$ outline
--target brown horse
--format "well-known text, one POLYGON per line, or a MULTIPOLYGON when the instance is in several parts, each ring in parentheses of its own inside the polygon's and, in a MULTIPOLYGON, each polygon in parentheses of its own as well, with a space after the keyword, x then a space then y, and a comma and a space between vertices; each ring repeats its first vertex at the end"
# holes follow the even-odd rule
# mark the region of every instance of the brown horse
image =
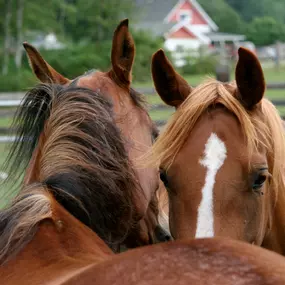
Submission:
MULTIPOLYGON (((29 151, 38 139, 38 133, 42 134, 43 139, 38 146, 41 151, 40 159, 37 164, 38 170, 38 181, 33 183, 44 185, 57 201, 82 222, 91 228, 106 242, 111 245, 122 243, 131 229, 137 215, 136 210, 133 206, 136 194, 133 190, 138 187, 134 172, 129 163, 128 155, 124 146, 124 140, 114 122, 112 107, 108 99, 92 90, 78 87, 44 84, 32 89, 26 95, 16 117, 16 123, 18 127, 19 139, 12 150, 16 154, 23 149, 29 151)), ((6 217, 4 212, 0 219, 4 224, 10 217, 6 217)), ((15 165, 21 162, 22 157, 18 156, 15 161, 15 165)), ((24 190, 19 194, 27 196, 26 191, 24 190)), ((17 217, 24 222, 27 217, 17 217)), ((22 201, 29 201, 28 197, 22 201)))
POLYGON ((145 284, 156 285, 182 285, 186 284, 205 285, 209 284, 214 285, 231 285, 235 284, 244 285, 280 285, 285 283, 285 261, 283 257, 275 253, 261 248, 237 241, 218 238, 210 239, 199 239, 188 241, 178 241, 149 246, 129 251, 118 255, 104 262, 88 267, 62 284, 71 285, 107 284, 117 285, 141 285, 145 284))
MULTIPOLYGON (((12 204, 0 212, 0 262, 8 264, 0 269, 1 282, 6 279, 9 284, 15 284, 11 275, 22 270, 26 271, 28 266, 35 269, 43 267, 42 274, 48 273, 49 264, 59 260, 57 267, 61 272, 62 265, 66 272, 79 265, 91 262, 95 258, 101 260, 101 256, 110 255, 110 250, 102 240, 98 238, 97 234, 112 247, 123 242, 131 229, 136 213, 133 204, 135 194, 133 190, 137 188, 135 174, 129 163, 128 155, 125 149, 124 140, 114 122, 112 107, 108 99, 92 90, 78 87, 42 84, 28 92, 25 97, 16 117, 21 133, 20 139, 15 150, 27 149, 27 143, 34 146, 40 132, 44 138, 39 146, 42 153, 41 158, 38 162, 39 181, 24 187, 16 197, 12 204), (98 246, 93 248, 94 244, 98 246)), ((15 274, 17 280, 21 280, 20 275, 15 274)))
MULTIPOLYGON (((41 202, 37 209, 47 204, 52 206, 52 212, 50 218, 42 210, 42 216, 37 222, 37 232, 33 240, 18 255, 17 259, 8 261, 0 267, 1 285, 19 285, 24 282, 35 285, 49 284, 56 285, 117 285, 148 284, 152 285, 169 284, 186 285, 190 284, 205 285, 210 281, 212 285, 230 285, 234 284, 245 285, 253 284, 258 285, 283 285, 285 281, 285 262, 284 257, 262 248, 231 240, 217 238, 192 240, 188 242, 178 241, 143 247, 115 255, 108 248, 96 235, 67 212, 56 202, 51 197, 43 195, 41 186, 33 185, 34 190, 41 191, 37 195, 35 191, 25 203, 29 203, 32 208, 35 202, 41 202)), ((22 204, 15 207, 21 210, 22 204)))
POLYGON ((276 109, 270 101, 264 98, 265 84, 262 69, 258 60, 250 51, 240 48, 236 72, 236 83, 223 83, 212 80, 193 88, 175 71, 161 49, 153 56, 152 71, 155 87, 164 102, 175 107, 176 111, 166 128, 153 147, 153 162, 158 163, 161 169, 161 177, 168 189, 170 215, 170 227, 173 237, 177 239, 184 238, 224 236, 256 244, 280 253, 285 254, 285 217, 284 213, 285 199, 284 171, 285 155, 285 140, 282 122, 276 109))
MULTIPOLYGON (((24 45, 32 68, 35 74, 42 83, 56 83, 65 86, 76 86, 88 88, 94 91, 99 91, 100 94, 112 102, 114 115, 115 117, 114 122, 119 129, 124 139, 124 145, 127 150, 130 163, 134 167, 136 176, 138 181, 137 187, 133 189, 135 193, 133 201, 136 209, 138 223, 133 226, 133 230, 129 233, 129 237, 126 241, 129 247, 152 243, 158 240, 161 241, 169 240, 169 235, 161 229, 158 223, 157 216, 158 212, 157 205, 157 199, 155 194, 159 184, 159 174, 158 169, 152 168, 138 168, 135 164, 136 159, 147 151, 151 146, 153 141, 157 136, 157 130, 150 118, 147 112, 142 95, 130 87, 131 81, 131 74, 135 53, 135 48, 133 40, 128 28, 128 20, 124 20, 119 25, 114 33, 111 57, 112 69, 108 72, 91 71, 73 80, 69 80, 57 72, 45 61, 37 50, 32 46, 26 43, 24 45)), ((12 153, 9 160, 13 166, 13 170, 17 170, 15 167, 14 158, 21 157, 22 163, 18 160, 17 166, 25 169, 29 162, 29 165, 24 180, 24 184, 28 185, 32 182, 38 182, 40 173, 38 165, 42 157, 42 151, 39 146, 42 145, 45 139, 40 132, 38 135, 38 140, 24 148, 18 149, 12 153)), ((17 141, 14 145, 18 145, 17 141)))

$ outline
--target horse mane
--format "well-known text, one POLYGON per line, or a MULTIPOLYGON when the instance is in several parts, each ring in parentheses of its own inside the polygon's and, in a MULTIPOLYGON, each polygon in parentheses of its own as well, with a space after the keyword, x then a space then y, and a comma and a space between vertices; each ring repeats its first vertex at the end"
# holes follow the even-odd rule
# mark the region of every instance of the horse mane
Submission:
POLYGON ((0 265, 6 262, 22 249, 31 239, 36 233, 39 223, 45 219, 52 218, 52 210, 50 198, 47 192, 45 192, 45 187, 40 183, 36 183, 25 187, 25 191, 19 194, 14 200, 9 209, 0 212, 0 265))
POLYGON ((13 179, 13 181, 17 180, 19 185, 22 179, 19 179, 26 169, 39 140, 40 135, 43 131, 45 122, 49 118, 51 105, 54 95, 49 89, 47 85, 39 85, 27 92, 22 100, 20 107, 16 111, 11 127, 15 132, 17 134, 14 141, 11 146, 8 154, 3 166, 5 172, 9 173, 8 178, 4 181, 6 183, 13 179))
POLYGON ((130 88, 130 95, 135 105, 136 106, 140 108, 141 109, 146 110, 147 106, 147 102, 145 98, 145 96, 144 96, 139 92, 132 88, 130 88))
POLYGON ((163 132, 157 139, 150 152, 145 158, 149 164, 158 166, 167 170, 173 162, 178 152, 179 152, 199 118, 210 108, 218 104, 222 105, 235 115, 241 126, 243 132, 247 141, 249 154, 261 144, 266 147, 269 164, 269 172, 272 174, 276 199, 279 194, 284 195, 284 190, 285 184, 283 179, 283 175, 285 159, 285 141, 284 130, 281 119, 274 105, 268 100, 263 98, 259 106, 252 111, 247 111, 237 99, 229 90, 229 88, 233 90, 237 87, 234 81, 227 86, 224 84, 215 80, 208 80, 191 91, 191 93, 176 111, 168 122, 163 132))
MULTIPOLYGON (((97 233, 106 243, 113 244, 122 243, 134 221, 135 214, 132 205, 134 189, 139 188, 129 161, 120 132, 113 120, 112 105, 105 97, 88 89, 76 87, 65 87, 58 85, 41 84, 29 91, 26 95, 15 120, 19 137, 14 143, 8 156, 10 169, 13 170, 13 166, 26 165, 37 143, 40 134, 45 135, 41 146, 41 157, 38 168, 40 178, 37 182, 42 185, 42 195, 50 194, 68 211, 78 219, 97 233), (34 115, 37 108, 38 112, 34 115)), ((38 203, 27 204, 31 198, 35 195, 24 187, 16 197, 13 204, 0 212, 0 253, 3 248, 12 247, 9 251, 15 250, 14 241, 21 236, 21 240, 30 239, 29 229, 41 220, 41 211, 37 214, 38 203), (31 219, 22 220, 28 210, 31 219), (15 208, 20 211, 21 215, 15 213, 15 208), (11 219, 8 224, 13 226, 7 226, 7 219, 11 219), (25 230, 20 226, 25 223, 25 230), (27 195, 32 197, 27 199, 27 195)), ((17 242, 15 247, 20 248, 17 242)))

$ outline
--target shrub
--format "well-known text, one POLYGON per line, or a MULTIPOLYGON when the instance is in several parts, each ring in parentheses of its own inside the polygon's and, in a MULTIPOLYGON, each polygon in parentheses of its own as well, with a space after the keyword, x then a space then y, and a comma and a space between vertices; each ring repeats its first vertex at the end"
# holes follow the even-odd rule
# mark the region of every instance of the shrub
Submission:
POLYGON ((92 69, 96 69, 106 71, 110 66, 110 58, 111 42, 107 41, 107 42, 96 43, 92 44, 90 43, 83 45, 71 45, 66 48, 67 49, 48 51, 42 51, 43 57, 47 60, 49 64, 59 72, 65 76, 71 79, 83 74, 87 71, 92 69))
POLYGON ((180 68, 180 72, 183 74, 189 75, 194 74, 207 74, 214 73, 218 62, 217 57, 210 55, 202 55, 198 57, 194 57, 188 56, 185 58, 186 64, 184 65, 180 68))
MULTIPOLYGON (((111 54, 112 40, 94 43, 74 44, 68 45, 65 49, 59 50, 40 50, 41 53, 46 61, 56 70, 68 78, 72 79, 83 74, 87 71, 93 69, 97 69, 103 71, 107 71, 111 66, 111 54)), ((163 40, 150 36, 149 33, 136 31, 131 33, 133 34, 136 46, 136 55, 133 70, 133 77, 136 82, 148 81, 151 80, 151 74, 150 70, 152 54, 163 46, 163 40)), ((6 76, 0 76, 0 91, 20 91, 32 86, 37 82, 35 76, 33 75, 28 63, 27 57, 24 54, 23 59, 23 67, 18 73, 15 69, 12 57, 11 62, 10 74, 6 76)))
POLYGON ((274 18, 270 17, 262 17, 260 18, 255 18, 251 23, 248 28, 247 35, 248 40, 252 41, 252 42, 258 46, 269 45, 274 43, 278 40, 284 41, 285 37, 285 25, 282 23, 278 23, 274 18))
POLYGON ((0 77, 0 92, 15 91, 25 91, 30 88, 34 86, 37 82, 35 77, 32 73, 31 70, 22 70, 21 72, 17 73, 18 72, 8 74, 8 75, 3 76, 2 74, 0 77))
MULTIPOLYGON (((151 68, 151 63, 152 55, 159 49, 163 47, 163 39, 161 38, 154 37, 149 33, 145 31, 135 31, 137 32, 132 32, 136 46, 136 54, 134 66, 133 71, 133 77, 134 81, 139 82, 149 81, 152 80, 150 68, 151 68)), ((167 53, 167 56, 170 57, 170 53, 167 53)))

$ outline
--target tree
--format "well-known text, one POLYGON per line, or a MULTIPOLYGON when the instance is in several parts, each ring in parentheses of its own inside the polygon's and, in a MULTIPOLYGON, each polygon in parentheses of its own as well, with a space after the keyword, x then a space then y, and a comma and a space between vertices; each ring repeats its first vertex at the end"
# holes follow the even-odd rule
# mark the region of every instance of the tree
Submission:
POLYGON ((278 22, 285 23, 285 4, 284 0, 257 0, 259 1, 253 0, 224 0, 237 12, 238 12, 242 19, 249 23, 256 17, 264 17, 266 16, 274 18, 278 22))
POLYGON ((10 46, 11 36, 11 30, 10 23, 11 25, 12 7, 12 0, 6 0, 5 3, 5 14, 4 33, 4 42, 3 61, 2 74, 5 75, 8 73, 9 59, 10 46))
POLYGON ((22 51, 23 33, 23 18, 24 4, 24 0, 18 0, 17 3, 17 15, 16 26, 17 32, 16 49, 15 62, 17 69, 20 69, 22 61, 22 51))
POLYGON ((75 0, 73 3, 77 8, 76 18, 68 18, 66 22, 66 31, 76 42, 85 38, 92 42, 108 40, 112 39, 114 29, 117 25, 126 15, 130 15, 134 8, 134 1, 130 0, 106 0, 102 1, 92 0, 88 1, 84 0, 75 0))
POLYGON ((268 17, 264 17, 260 18, 255 18, 251 23, 249 26, 247 34, 248 39, 255 43, 257 46, 268 45, 275 43, 278 40, 285 40, 285 29, 284 24, 281 24, 277 22, 274 18, 268 17))
MULTIPOLYGON (((248 22, 252 21, 255 17, 261 17, 265 15, 266 14, 265 7, 265 0, 225 0, 242 18, 244 21, 248 22)), ((274 5, 272 0, 270 0, 272 6, 273 5, 274 5)))
POLYGON ((231 7, 223 0, 217 0, 213 1, 205 0, 199 0, 199 2, 214 21, 218 26, 219 27, 219 31, 223 32, 234 33, 243 33, 245 29, 245 24, 237 12, 231 7))

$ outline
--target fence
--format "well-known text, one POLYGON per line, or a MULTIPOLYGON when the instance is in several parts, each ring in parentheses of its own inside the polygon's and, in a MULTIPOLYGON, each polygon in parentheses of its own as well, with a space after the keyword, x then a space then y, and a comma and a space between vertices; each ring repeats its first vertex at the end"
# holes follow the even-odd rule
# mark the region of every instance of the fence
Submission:
MULTIPOLYGON (((14 109, 21 104, 21 100, 25 93, 0 93, 0 118, 3 117, 3 113, 6 116, 8 115, 11 116, 15 113, 14 109), (3 112, 3 108, 5 111, 3 112)), ((284 89, 284 99, 271 100, 273 104, 279 107, 285 107, 285 83, 273 83, 267 85, 267 89, 284 89)), ((12 136, 8 136, 8 131, 9 131, 8 127, 0 127, 0 142, 3 141, 13 140, 14 138, 12 136)), ((151 96, 157 96, 154 88, 137 88, 137 90, 143 94, 148 94, 151 96)), ((151 106, 150 110, 172 110, 174 109, 162 103, 160 104, 156 104, 151 106)), ((162 127, 166 122, 166 120, 154 120, 158 127, 162 127)), ((282 118, 285 119, 285 116, 282 118)))

